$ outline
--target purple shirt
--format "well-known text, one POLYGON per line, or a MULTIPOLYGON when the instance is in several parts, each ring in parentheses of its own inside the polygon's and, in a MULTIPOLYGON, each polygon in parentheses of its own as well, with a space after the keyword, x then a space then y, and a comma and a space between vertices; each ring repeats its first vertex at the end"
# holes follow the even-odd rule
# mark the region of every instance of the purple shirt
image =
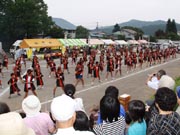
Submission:
POLYGON ((36 135, 49 135, 49 130, 53 129, 54 128, 54 124, 51 119, 49 115, 50 114, 44 113, 40 113, 35 116, 31 117, 29 117, 27 115, 27 117, 23 119, 25 123, 28 127, 33 129, 36 135))

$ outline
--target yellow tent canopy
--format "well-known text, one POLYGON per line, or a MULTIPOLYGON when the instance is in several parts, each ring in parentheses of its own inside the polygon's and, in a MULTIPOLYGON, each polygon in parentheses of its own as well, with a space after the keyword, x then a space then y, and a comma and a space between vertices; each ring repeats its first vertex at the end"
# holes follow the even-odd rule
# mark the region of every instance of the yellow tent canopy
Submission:
POLYGON ((20 45, 20 48, 41 48, 48 47, 46 48, 58 47, 62 47, 63 45, 56 39, 24 39, 20 45))

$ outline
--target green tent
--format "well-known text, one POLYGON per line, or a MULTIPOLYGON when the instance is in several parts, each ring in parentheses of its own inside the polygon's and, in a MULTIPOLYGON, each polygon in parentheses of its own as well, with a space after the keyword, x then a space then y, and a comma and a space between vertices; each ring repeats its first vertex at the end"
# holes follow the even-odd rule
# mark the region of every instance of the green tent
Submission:
POLYGON ((65 46, 81 46, 79 47, 87 45, 85 42, 79 39, 57 39, 65 46))

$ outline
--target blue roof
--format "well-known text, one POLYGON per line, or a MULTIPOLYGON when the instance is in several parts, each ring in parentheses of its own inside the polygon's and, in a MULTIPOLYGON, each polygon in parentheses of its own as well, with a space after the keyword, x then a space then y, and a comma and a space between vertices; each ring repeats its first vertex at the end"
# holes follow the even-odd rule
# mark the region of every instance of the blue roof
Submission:
POLYGON ((55 23, 55 24, 63 29, 68 30, 76 30, 76 26, 73 24, 63 19, 59 18, 52 18, 52 19, 55 23))

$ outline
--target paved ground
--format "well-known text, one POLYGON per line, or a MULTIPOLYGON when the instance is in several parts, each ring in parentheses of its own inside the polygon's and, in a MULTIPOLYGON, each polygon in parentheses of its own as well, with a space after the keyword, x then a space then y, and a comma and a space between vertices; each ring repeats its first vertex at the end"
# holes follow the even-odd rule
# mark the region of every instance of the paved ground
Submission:
MULTIPOLYGON (((180 62, 180 56, 178 55, 177 59, 172 59, 169 61, 165 63, 146 68, 144 67, 142 70, 138 69, 132 72, 127 74, 125 66, 124 65, 122 71, 123 75, 122 76, 118 76, 113 80, 109 77, 107 81, 104 80, 106 72, 102 73, 103 83, 95 82, 94 86, 91 86, 91 78, 87 78, 85 74, 84 75, 85 81, 85 85, 84 89, 80 83, 77 87, 77 91, 75 96, 83 98, 84 105, 87 112, 88 113, 90 108, 94 105, 97 105, 104 94, 105 89, 110 85, 113 85, 119 88, 119 92, 120 94, 124 94, 125 93, 130 94, 132 99, 139 99, 144 101, 150 97, 154 92, 153 90, 148 88, 145 84, 146 80, 148 76, 146 75, 156 72, 160 69, 164 69, 167 73, 169 75, 173 77, 174 78, 178 77, 180 74, 179 70, 180 62)), ((40 63, 42 71, 44 75, 44 80, 45 84, 44 89, 40 90, 36 90, 39 98, 42 104, 42 111, 50 110, 49 109, 49 105, 53 97, 52 92, 53 89, 55 85, 55 78, 51 77, 50 79, 48 76, 49 71, 46 67, 46 62, 43 60, 41 60, 40 63)), ((20 110, 21 108, 21 103, 23 99, 24 95, 23 88, 24 85, 21 83, 18 84, 21 90, 21 92, 22 96, 18 97, 20 96, 13 95, 11 99, 8 99, 9 93, 7 82, 10 77, 11 70, 13 66, 14 65, 10 65, 9 67, 9 71, 4 70, 5 78, 1 78, 3 83, 4 87, 3 89, 0 89, 0 101, 6 102, 10 107, 11 111, 20 110)), ((75 66, 70 64, 70 74, 65 73, 65 83, 75 83, 74 72, 74 68, 75 66)), ((56 93, 56 97, 64 92, 61 89, 57 89, 56 93)), ((30 67, 31 63, 32 62, 27 62, 27 67, 30 67)), ((56 60, 56 64, 58 65, 60 60, 56 60)), ((85 68, 85 73, 88 73, 87 72, 87 68, 85 68)), ((23 69, 23 72, 25 72, 25 69, 23 69)))

